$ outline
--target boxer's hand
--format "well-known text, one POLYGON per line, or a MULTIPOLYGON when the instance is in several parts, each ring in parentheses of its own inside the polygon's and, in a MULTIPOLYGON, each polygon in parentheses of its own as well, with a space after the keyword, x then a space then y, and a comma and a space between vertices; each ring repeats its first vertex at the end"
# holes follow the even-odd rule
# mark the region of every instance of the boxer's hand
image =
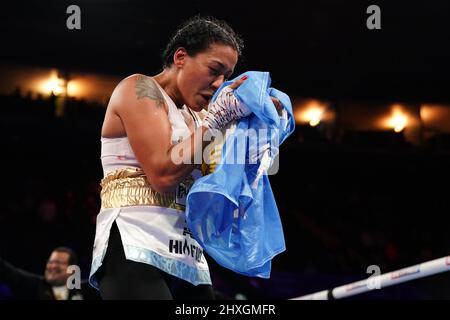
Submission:
POLYGON ((272 97, 270 97, 276 108, 279 113, 283 108, 283 107, 280 101, 279 100, 279 99, 272 97))
POLYGON ((212 100, 208 106, 208 112, 203 121, 203 126, 208 127, 206 128, 220 130, 231 121, 240 119, 251 114, 251 112, 247 106, 243 102, 238 100, 232 92, 239 87, 247 78, 247 76, 245 76, 237 80, 230 85, 223 88, 213 103, 212 100))

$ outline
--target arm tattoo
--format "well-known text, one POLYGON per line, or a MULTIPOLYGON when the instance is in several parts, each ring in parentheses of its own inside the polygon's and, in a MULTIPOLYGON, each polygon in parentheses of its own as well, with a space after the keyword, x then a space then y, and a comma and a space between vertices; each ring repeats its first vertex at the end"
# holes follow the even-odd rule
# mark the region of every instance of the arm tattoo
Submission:
POLYGON ((163 107, 165 102, 164 98, 161 92, 152 78, 145 76, 139 75, 137 79, 135 87, 136 91, 137 98, 140 99, 146 97, 156 102, 157 107, 163 107))

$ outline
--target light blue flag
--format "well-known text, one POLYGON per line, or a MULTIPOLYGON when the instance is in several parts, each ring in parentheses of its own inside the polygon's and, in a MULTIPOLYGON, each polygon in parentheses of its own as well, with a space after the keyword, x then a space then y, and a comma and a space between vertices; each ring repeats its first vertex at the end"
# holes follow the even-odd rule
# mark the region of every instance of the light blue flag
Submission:
MULTIPOLYGON (((279 146, 293 131, 295 126, 291 102, 287 95, 275 89, 269 87, 271 80, 268 72, 250 72, 244 73, 249 77, 234 93, 237 98, 242 101, 252 110, 253 114, 238 121, 232 133, 227 136, 223 146, 220 160, 214 172, 197 180, 188 192, 186 212, 187 223, 194 237, 209 255, 222 266, 244 275, 266 278, 270 277, 272 258, 285 250, 284 236, 280 217, 267 174, 267 170, 273 163, 274 158, 278 154, 279 146), (280 116, 269 96, 278 98, 286 111, 284 118, 280 116), (244 161, 240 161, 239 155, 244 155, 244 161)), ((214 96, 213 101, 222 88, 245 75, 243 74, 233 80, 224 83, 214 96)))

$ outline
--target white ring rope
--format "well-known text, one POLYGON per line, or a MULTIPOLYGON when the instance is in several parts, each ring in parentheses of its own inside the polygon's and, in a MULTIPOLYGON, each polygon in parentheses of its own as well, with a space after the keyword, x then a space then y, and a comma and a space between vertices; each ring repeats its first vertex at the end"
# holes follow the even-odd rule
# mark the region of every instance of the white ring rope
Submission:
POLYGON ((425 277, 439 273, 450 271, 450 256, 440 258, 436 259, 388 273, 370 277, 366 279, 355 282, 328 290, 325 290, 310 294, 290 299, 291 300, 325 300, 340 299, 374 290, 375 289, 379 289, 420 278, 425 277))

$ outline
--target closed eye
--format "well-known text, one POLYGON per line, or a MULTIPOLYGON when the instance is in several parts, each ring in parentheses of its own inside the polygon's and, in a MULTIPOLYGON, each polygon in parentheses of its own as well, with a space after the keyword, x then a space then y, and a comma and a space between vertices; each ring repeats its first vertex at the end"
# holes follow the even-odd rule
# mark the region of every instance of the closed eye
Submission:
POLYGON ((212 75, 217 76, 221 75, 221 72, 218 70, 214 68, 209 67, 210 71, 212 75))

